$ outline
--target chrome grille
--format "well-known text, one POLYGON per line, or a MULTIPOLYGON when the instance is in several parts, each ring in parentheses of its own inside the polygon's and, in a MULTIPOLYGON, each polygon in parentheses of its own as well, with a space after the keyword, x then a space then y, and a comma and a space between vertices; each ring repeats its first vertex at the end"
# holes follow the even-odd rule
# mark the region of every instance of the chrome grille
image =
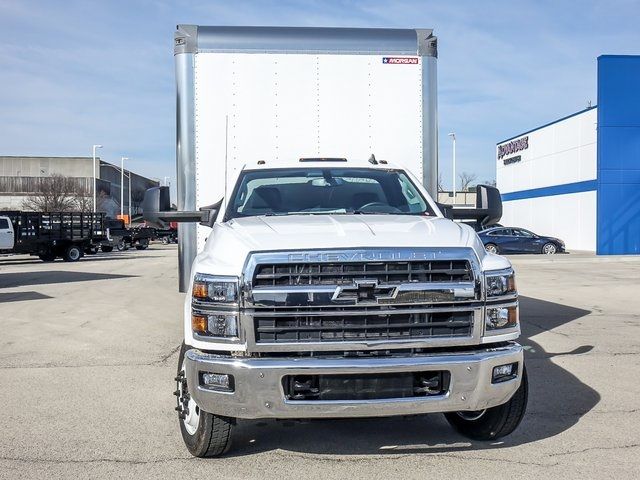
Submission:
POLYGON ((473 280, 473 274, 469 260, 442 260, 424 261, 415 261, 350 262, 340 263, 312 263, 258 264, 255 269, 253 287, 278 286, 330 285, 348 285, 353 284, 355 280, 375 280, 380 284, 419 283, 448 282, 467 282, 473 280))
POLYGON ((365 340, 394 340, 463 337, 471 337, 473 326, 473 311, 446 311, 430 312, 423 309, 414 311, 408 310, 383 310, 372 308, 353 312, 343 309, 302 310, 284 313, 280 311, 255 311, 254 316, 255 337, 256 343, 297 343, 320 342, 339 342, 365 340))

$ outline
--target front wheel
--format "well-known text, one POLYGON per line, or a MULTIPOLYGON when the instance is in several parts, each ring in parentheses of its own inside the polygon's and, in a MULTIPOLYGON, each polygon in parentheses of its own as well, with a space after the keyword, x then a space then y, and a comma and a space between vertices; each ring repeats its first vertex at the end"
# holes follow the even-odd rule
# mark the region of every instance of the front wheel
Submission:
POLYGON ((473 440, 492 440, 509 435, 516 429, 525 414, 528 397, 528 383, 526 370, 523 366, 521 385, 512 397, 507 403, 481 411, 466 411, 445 413, 446 420, 461 434, 473 440))
POLYGON ((546 243, 542 248, 542 252, 543 254, 552 255, 556 253, 557 252, 557 248, 555 244, 551 243, 546 243))
POLYGON ((498 246, 492 243, 488 243, 490 244, 485 245, 485 250, 490 253, 497 254, 499 253, 498 246))
POLYGON ((113 246, 107 245, 102 245, 101 247, 101 251, 105 253, 108 253, 113 251, 113 246))
POLYGON ((213 457, 222 455, 228 451, 231 445, 231 435, 233 423, 233 419, 212 414, 201 410, 189 393, 189 387, 187 383, 184 361, 186 351, 190 348, 183 343, 178 360, 178 369, 176 379, 177 388, 174 394, 177 398, 177 405, 176 410, 179 415, 179 424, 184 443, 191 454, 196 457, 213 457))

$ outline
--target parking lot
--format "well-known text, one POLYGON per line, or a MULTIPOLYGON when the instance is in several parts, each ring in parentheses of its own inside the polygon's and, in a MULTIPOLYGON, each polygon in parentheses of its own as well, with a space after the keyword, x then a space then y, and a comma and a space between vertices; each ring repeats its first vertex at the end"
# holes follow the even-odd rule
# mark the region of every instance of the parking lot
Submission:
POLYGON ((441 415, 387 419, 333 420, 305 422, 238 422, 232 452, 222 459, 192 459, 184 447, 177 424, 173 380, 182 333, 181 315, 182 295, 177 292, 177 247, 153 244, 150 249, 87 257, 76 263, 44 263, 30 256, 0 257, 0 371, 2 375, 0 433, 0 477, 7 478, 447 478, 594 478, 606 473, 609 478, 636 478, 640 477, 640 257, 596 257, 585 254, 513 257, 521 296, 521 317, 531 386, 528 413, 516 433, 496 443, 471 443, 452 431, 441 415))

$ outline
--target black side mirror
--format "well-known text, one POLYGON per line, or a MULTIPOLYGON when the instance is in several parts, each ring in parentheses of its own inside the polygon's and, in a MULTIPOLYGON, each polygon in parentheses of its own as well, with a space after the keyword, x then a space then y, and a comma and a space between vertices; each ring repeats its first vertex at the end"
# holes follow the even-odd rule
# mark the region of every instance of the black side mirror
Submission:
POLYGON ((478 230, 484 228, 484 226, 498 223, 502 215, 502 202, 500 193, 498 189, 494 187, 486 185, 478 185, 476 188, 476 208, 452 208, 451 211, 453 218, 461 220, 473 220, 476 224, 478 230))
POLYGON ((148 189, 145 193, 142 205, 144 219, 154 226, 161 227, 170 222, 193 223, 199 223, 202 225, 212 227, 223 200, 222 199, 214 204, 206 207, 202 207, 199 211, 175 211, 170 209, 170 198, 169 187, 162 186, 148 189))

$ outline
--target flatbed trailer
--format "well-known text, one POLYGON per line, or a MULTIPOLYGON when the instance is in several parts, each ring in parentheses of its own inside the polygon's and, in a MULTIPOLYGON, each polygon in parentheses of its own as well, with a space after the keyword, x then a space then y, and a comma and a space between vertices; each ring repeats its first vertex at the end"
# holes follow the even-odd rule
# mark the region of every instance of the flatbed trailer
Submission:
POLYGON ((0 212, 0 231, 4 239, 0 245, 0 250, 7 253, 26 254, 37 256, 44 261, 52 261, 59 257, 67 261, 77 261, 86 253, 93 252, 103 239, 107 237, 107 231, 105 225, 105 214, 101 213, 66 212, 29 212, 12 211, 8 212, 0 212))

